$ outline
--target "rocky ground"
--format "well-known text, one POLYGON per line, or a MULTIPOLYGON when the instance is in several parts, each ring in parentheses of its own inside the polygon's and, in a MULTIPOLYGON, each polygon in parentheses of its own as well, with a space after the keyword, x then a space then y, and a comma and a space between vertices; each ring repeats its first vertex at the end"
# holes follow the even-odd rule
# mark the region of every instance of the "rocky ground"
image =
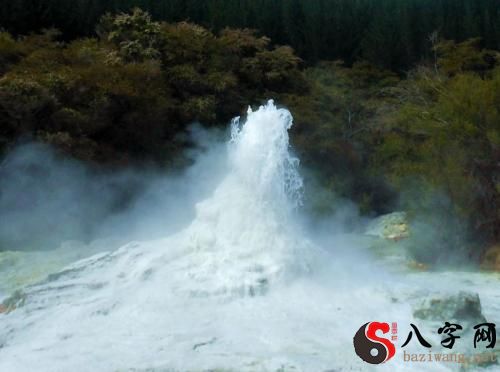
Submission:
MULTIPOLYGON (((280 371, 309 371, 307 365, 322 366, 327 349, 336 356, 337 364, 333 370, 342 371, 366 370, 355 360, 351 361, 352 353, 341 352, 341 348, 353 336, 348 331, 339 342, 327 335, 315 336, 311 329, 325 323, 320 328, 337 327, 341 324, 356 327, 357 318, 366 317, 365 313, 375 317, 385 316, 397 318, 403 309, 409 309, 411 318, 401 322, 400 338, 398 346, 399 352, 410 322, 416 323, 433 344, 438 346, 444 337, 436 333, 445 321, 463 326, 462 339, 452 352, 472 355, 478 351, 471 347, 474 336, 473 326, 480 323, 497 321, 500 313, 500 275, 494 272, 454 271, 434 271, 411 259, 405 251, 405 240, 411 236, 412 230, 405 213, 397 212, 374 220, 367 228, 365 235, 356 237, 356 241, 363 242, 373 254, 374 259, 390 273, 383 287, 362 281, 359 288, 356 283, 346 283, 345 290, 334 289, 331 302, 320 303, 321 299, 332 295, 321 291, 316 295, 307 288, 298 292, 294 290, 280 294, 271 294, 271 299, 276 295, 275 310, 271 311, 265 297, 251 301, 244 299, 219 307, 217 313, 225 313, 227 323, 231 321, 240 305, 241 318, 235 324, 248 322, 249 341, 266 330, 260 330, 252 317, 257 314, 259 322, 265 322, 264 312, 274 325, 277 321, 283 329, 295 335, 285 349, 280 349, 281 338, 272 342, 279 358, 271 354, 266 358, 265 348, 260 351, 262 359, 257 362, 254 354, 246 352, 245 370, 280 371), (302 313, 290 308, 294 303, 305 302, 300 296, 310 299, 307 312, 302 313), (350 307, 369 299, 373 303, 364 305, 367 309, 350 307), (251 317, 244 311, 247 306, 255 307, 251 317), (284 362, 281 368, 268 367, 275 365, 282 358, 284 362), (393 304, 393 309, 387 308, 386 300, 393 304), (335 310, 336 318, 326 316, 335 310), (286 306, 280 310, 284 303, 281 298, 287 298, 286 306)), ((49 286, 59 275, 50 275, 61 271, 66 265, 102 250, 102 242, 87 246, 74 242, 65 244, 56 250, 44 252, 0 252, 0 270, 4 279, 0 284, 5 297, 0 312, 13 313, 24 306, 27 293, 36 293, 36 287, 25 292, 23 288, 47 278, 46 282, 49 286)), ((238 361, 222 350, 235 345, 225 344, 227 334, 218 335, 220 328, 206 324, 211 333, 195 332, 184 341, 178 341, 179 352, 188 353, 187 349, 196 353, 192 364, 202 363, 204 353, 232 365, 238 361), (186 350, 182 351, 183 342, 190 344, 186 350)), ((433 365, 409 365, 398 360, 391 365, 397 370, 417 371, 426 370, 487 371, 500 370, 500 366, 492 361, 473 362, 465 364, 433 365)), ((176 371, 173 367, 157 365, 150 368, 134 367, 126 371, 176 371)), ((336 281, 350 280, 348 273, 342 275, 336 281)), ((491 350, 498 355, 499 348, 491 350)), ((180 314, 186 311, 179 307, 180 314)), ((271 333, 266 337, 278 336, 271 333)), ((339 261, 339 271, 343 264, 339 261)), ((168 318, 158 318, 169 322, 168 318)), ((257 351, 262 346, 255 345, 257 351)), ((232 368, 222 368, 226 372, 232 368)), ((196 319, 202 318, 201 313, 196 319)))

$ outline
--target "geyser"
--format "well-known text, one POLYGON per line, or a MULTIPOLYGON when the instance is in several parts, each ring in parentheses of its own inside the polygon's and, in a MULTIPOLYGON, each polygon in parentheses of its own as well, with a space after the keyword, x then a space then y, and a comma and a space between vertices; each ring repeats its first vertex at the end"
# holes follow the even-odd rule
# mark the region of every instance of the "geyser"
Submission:
MULTIPOLYGON (((78 262, 50 276, 42 283, 26 288, 22 296, 23 306, 7 316, 8 321, 3 323, 2 342, 12 345, 21 333, 46 334, 47 329, 40 333, 34 329, 51 327, 56 334, 58 330, 71 338, 84 330, 78 329, 77 324, 86 324, 85 330, 92 329, 100 334, 122 326, 127 313, 140 313, 140 323, 152 318, 148 314, 168 316, 172 303, 191 298, 220 298, 225 299, 261 295, 267 292, 274 285, 289 283, 293 278, 311 272, 315 252, 312 244, 300 234, 293 218, 294 211, 301 203, 303 182, 297 170, 298 161, 289 151, 288 129, 292 126, 292 116, 287 110, 278 108, 270 101, 255 112, 249 109, 245 123, 240 123, 239 118, 233 120, 231 135, 227 150, 228 172, 211 196, 196 205, 196 217, 187 228, 164 239, 154 241, 128 244, 113 252, 102 253, 78 262), (56 313, 63 317, 56 327, 52 322, 56 313), (21 325, 31 323, 30 331, 21 325), (98 332, 99 324, 106 327, 98 332)), ((43 345, 46 340, 43 336, 32 338, 30 343, 43 345)))
MULTIPOLYGON (((228 171, 210 196, 196 205, 195 217, 184 229, 163 239, 144 242, 132 242, 115 251, 100 253, 75 263, 47 277, 45 281, 25 288, 9 300, 16 310, 0 316, 0 371, 106 371, 293 371, 362 370, 433 371, 455 369, 459 367, 433 363, 411 365, 402 359, 398 343, 396 356, 387 364, 372 367, 356 356, 352 344, 353 337, 362 324, 372 321, 398 322, 400 337, 404 340, 411 323, 417 323, 432 345, 439 345, 439 338, 426 323, 413 317, 412 304, 434 292, 453 292, 457 286, 483 290, 491 300, 498 280, 480 276, 450 273, 445 281, 440 273, 405 274, 404 278, 385 272, 383 266, 363 259, 360 239, 338 235, 313 241, 326 241, 333 249, 328 250, 307 238, 294 218, 301 201, 302 181, 297 170, 298 161, 290 152, 287 132, 292 124, 291 114, 270 102, 255 112, 249 111, 245 123, 234 120, 225 163, 220 166, 228 171)), ((498 303, 483 301, 486 318, 500 310, 498 303)), ((408 353, 419 353, 418 345, 411 344, 404 350, 408 353)))

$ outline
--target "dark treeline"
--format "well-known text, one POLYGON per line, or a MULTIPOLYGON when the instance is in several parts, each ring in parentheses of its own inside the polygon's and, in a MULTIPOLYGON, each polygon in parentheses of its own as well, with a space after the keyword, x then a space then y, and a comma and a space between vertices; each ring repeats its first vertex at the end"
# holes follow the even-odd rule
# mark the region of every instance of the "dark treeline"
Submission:
POLYGON ((61 30, 66 39, 92 35, 99 18, 106 12, 126 11, 135 6, 148 10, 155 19, 173 22, 188 20, 216 31, 226 27, 257 29, 278 44, 291 45, 302 58, 311 63, 321 60, 341 59, 349 63, 363 58, 378 66, 398 71, 404 71, 428 56, 432 46, 432 35, 445 39, 459 41, 472 37, 481 37, 484 47, 491 49, 500 49, 500 1, 496 0, 275 0, 43 0, 17 0, 3 3, 0 8, 0 26, 15 34, 25 34, 45 28, 53 27, 61 30))

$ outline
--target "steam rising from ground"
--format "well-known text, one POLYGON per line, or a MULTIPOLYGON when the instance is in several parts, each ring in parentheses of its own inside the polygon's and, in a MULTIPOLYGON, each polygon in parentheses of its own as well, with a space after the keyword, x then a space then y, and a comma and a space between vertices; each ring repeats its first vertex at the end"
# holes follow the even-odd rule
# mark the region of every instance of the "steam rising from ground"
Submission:
MULTIPOLYGON (((417 291, 435 284, 435 278, 426 279, 416 286, 414 282, 402 283, 397 275, 386 272, 382 266, 369 261, 370 256, 361 249, 367 244, 360 236, 326 235, 327 224, 308 235, 299 222, 297 207, 301 204, 302 181, 297 170, 298 160, 290 154, 287 129, 292 125, 290 113, 269 103, 255 112, 249 111, 246 123, 234 122, 229 147, 216 146, 205 154, 191 170, 174 181, 166 181, 156 175, 139 182, 141 191, 125 214, 112 210, 113 198, 104 197, 93 223, 77 233, 98 236, 107 231, 122 231, 127 239, 148 229, 130 217, 145 214, 146 223, 155 233, 164 232, 158 239, 129 243, 116 250, 109 250, 72 264, 38 284, 27 287, 17 298, 19 307, 0 319, 0 370, 13 371, 111 371, 120 370, 202 371, 207 370, 278 371, 372 370, 353 353, 352 337, 363 323, 375 320, 399 322, 403 334, 414 321, 410 305, 417 291), (194 208, 187 207, 194 197, 199 197, 194 208), (195 186, 185 184, 196 180, 195 186)), ((78 195, 86 204, 101 193, 88 188, 100 180, 105 197, 112 177, 101 179, 92 175, 88 184, 73 186, 63 200, 69 203, 78 195)), ((440 365, 408 365, 399 360, 387 366, 378 366, 376 370, 448 370, 440 365)), ((41 205, 33 209, 41 218, 60 207, 59 202, 42 196, 41 205)), ((69 166, 61 173, 67 182, 88 177, 87 171, 69 166)), ((53 219, 63 226, 66 221, 86 222, 89 217, 87 206, 80 206, 81 214, 72 221, 70 213, 53 219)), ((41 194, 57 189, 60 176, 44 181, 41 194)), ((7 160, 6 169, 11 169, 25 150, 7 160)), ((4 230, 3 235, 15 242, 16 234, 8 235, 4 230)), ((24 185, 23 175, 12 184, 24 185)), ((435 344, 440 343, 435 335, 428 339, 435 344)), ((6 195, 17 194, 14 186, 6 195)), ((15 218, 25 218, 12 212, 15 218)))
POLYGON ((0 250, 33 250, 52 249, 66 240, 76 240, 89 243, 98 239, 106 239, 108 244, 118 245, 129 241, 163 237, 187 224, 194 216, 194 203, 211 192, 226 169, 225 149, 218 134, 206 132, 197 127, 192 127, 191 138, 197 142, 197 148, 186 155, 194 165, 183 171, 166 173, 156 168, 137 168, 124 171, 113 171, 89 167, 75 160, 69 159, 43 144, 31 143, 18 146, 5 157, 0 165, 0 250))

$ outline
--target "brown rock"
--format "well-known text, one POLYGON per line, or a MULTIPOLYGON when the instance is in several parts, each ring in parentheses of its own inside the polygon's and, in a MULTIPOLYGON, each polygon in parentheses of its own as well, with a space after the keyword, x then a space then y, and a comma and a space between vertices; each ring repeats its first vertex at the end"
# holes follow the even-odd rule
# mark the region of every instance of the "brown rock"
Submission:
POLYGON ((500 245, 495 245, 487 250, 483 256, 481 262, 481 269, 485 270, 500 271, 500 245))

